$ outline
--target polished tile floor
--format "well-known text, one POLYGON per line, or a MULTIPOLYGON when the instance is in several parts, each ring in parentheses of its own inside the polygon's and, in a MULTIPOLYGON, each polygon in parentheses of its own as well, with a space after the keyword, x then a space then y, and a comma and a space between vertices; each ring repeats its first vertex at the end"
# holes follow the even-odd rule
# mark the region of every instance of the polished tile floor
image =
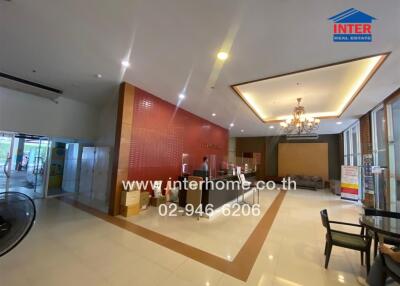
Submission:
MULTIPOLYGON (((228 260, 232 260, 239 251, 271 204, 279 191, 266 191, 260 192, 260 214, 255 216, 251 215, 247 215, 248 209, 240 209, 239 211, 237 206, 231 206, 231 211, 223 214, 221 210, 210 219, 204 218, 197 220, 198 217, 188 216, 178 212, 172 212, 170 208, 168 214, 161 217, 157 208, 151 207, 146 210, 141 212, 138 216, 133 216, 125 219, 131 222, 149 229, 207 252, 228 260), (176 214, 176 216, 167 215, 176 214)), ((247 196, 246 201, 252 202, 252 196, 247 196)))
MULTIPOLYGON (((266 240, 260 252, 247 281, 243 282, 230 276, 152 242, 80 210, 57 199, 38 200, 38 215, 36 224, 27 238, 13 251, 0 259, 0 284, 9 286, 18 285, 120 285, 176 285, 258 285, 357 285, 356 275, 365 275, 365 269, 360 266, 359 253, 334 247, 328 271, 323 268, 324 230, 321 225, 319 211, 323 208, 327 208, 332 219, 357 222, 360 208, 356 205, 323 191, 316 192, 304 190, 289 191, 285 197, 266 240)), ((233 233, 229 239, 216 238, 215 242, 219 244, 234 245, 231 249, 237 249, 236 233, 231 230, 236 225, 231 223, 223 223, 226 218, 219 217, 214 220, 218 224, 218 234, 233 233)), ((247 230, 245 224, 250 221, 243 219, 236 220, 237 229, 247 230)), ((174 231, 186 235, 187 231, 173 226, 174 220, 169 222, 174 231)), ((196 226, 212 223, 202 221, 196 226)), ((226 255, 213 249, 207 250, 226 255)), ((191 218, 194 225, 199 222, 191 218)), ((246 240, 246 234, 241 238, 246 240)))

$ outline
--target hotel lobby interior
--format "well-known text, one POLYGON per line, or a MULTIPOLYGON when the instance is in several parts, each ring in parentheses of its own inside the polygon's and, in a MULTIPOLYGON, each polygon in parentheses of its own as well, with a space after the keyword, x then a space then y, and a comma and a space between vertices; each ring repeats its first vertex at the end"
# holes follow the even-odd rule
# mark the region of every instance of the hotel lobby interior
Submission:
POLYGON ((259 0, 146 0, 98 1, 0 0, 0 257, 0 286, 79 286, 83 285, 116 286, 237 286, 399 285, 400 279, 400 2, 396 0, 375 1, 259 0))

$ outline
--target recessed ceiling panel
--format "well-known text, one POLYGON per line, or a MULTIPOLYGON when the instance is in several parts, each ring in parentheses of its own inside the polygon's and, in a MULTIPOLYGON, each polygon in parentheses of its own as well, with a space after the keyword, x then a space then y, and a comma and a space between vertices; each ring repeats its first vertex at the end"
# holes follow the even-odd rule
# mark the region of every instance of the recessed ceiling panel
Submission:
POLYGON ((381 54, 322 66, 267 78, 238 84, 232 86, 233 90, 241 97, 263 122, 272 122, 286 119, 290 116, 297 98, 302 98, 302 105, 305 106, 307 114, 316 118, 336 118, 340 116, 360 92, 388 55, 388 53, 381 54))

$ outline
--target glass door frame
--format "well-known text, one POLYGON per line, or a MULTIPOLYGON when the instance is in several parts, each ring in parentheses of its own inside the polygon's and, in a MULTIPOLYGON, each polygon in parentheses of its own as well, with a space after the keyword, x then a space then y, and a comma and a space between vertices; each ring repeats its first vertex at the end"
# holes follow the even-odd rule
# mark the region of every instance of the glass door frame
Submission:
POLYGON ((10 145, 7 156, 6 161, 4 165, 2 163, 1 168, 1 172, 4 172, 6 177, 5 187, 5 191, 8 191, 10 182, 11 171, 12 167, 12 160, 14 145, 15 133, 12 132, 2 131, 0 133, 1 138, 2 137, 6 137, 10 138, 10 145), (6 171, 7 168, 7 173, 6 171), (8 176, 7 174, 8 171, 8 176))
MULTIPOLYGON (((41 157, 41 155, 45 155, 45 158, 47 158, 47 163, 42 165, 44 166, 43 175, 43 179, 42 183, 39 187, 42 188, 40 192, 39 190, 38 185, 38 180, 37 176, 39 175, 38 170, 40 166, 39 159, 35 160, 38 162, 34 162, 33 171, 35 175, 34 182, 33 192, 39 195, 38 197, 33 197, 33 199, 40 198, 46 198, 47 196, 48 184, 49 170, 48 166, 50 154, 50 150, 49 145, 51 141, 50 137, 38 135, 18 133, 19 132, 0 131, 0 136, 5 137, 11 138, 9 153, 10 159, 8 160, 7 167, 10 176, 6 178, 6 186, 4 191, 10 191, 10 188, 14 188, 12 184, 10 186, 12 173, 14 155, 15 141, 16 138, 21 139, 21 138, 28 139, 34 139, 39 141, 38 154, 35 154, 35 157, 41 157), (47 154, 42 154, 43 141, 47 140, 48 144, 47 149, 47 154)), ((1 164, 2 171, 3 173, 3 164, 1 164)))
POLYGON ((344 165, 354 166, 358 166, 362 165, 361 159, 361 150, 360 129, 360 124, 358 120, 357 122, 352 125, 346 129, 343 133, 344 138, 343 142, 344 148, 344 165), (354 142, 353 137, 353 131, 357 132, 356 133, 356 142, 354 142), (354 154, 354 147, 355 145, 357 150, 356 154, 354 154), (354 162, 354 155, 356 155, 357 159, 357 162, 354 162))
POLYGON ((47 155, 46 153, 47 162, 45 166, 44 172, 43 175, 43 186, 42 184, 43 196, 44 198, 48 198, 48 188, 50 171, 51 155, 51 146, 52 138, 50 137, 42 137, 44 138, 40 138, 40 140, 47 138, 47 155))
MULTIPOLYGON (((372 145, 373 161, 375 166, 378 166, 379 162, 379 152, 381 151, 385 151, 387 154, 387 150, 380 150, 378 145, 378 140, 377 121, 377 115, 376 117, 377 112, 383 110, 385 114, 385 105, 381 104, 373 110, 372 109, 371 116, 371 121, 372 141, 372 145)), ((385 128, 384 133, 386 133, 386 129, 385 128)), ((383 167, 388 167, 386 166, 380 166, 383 167)))

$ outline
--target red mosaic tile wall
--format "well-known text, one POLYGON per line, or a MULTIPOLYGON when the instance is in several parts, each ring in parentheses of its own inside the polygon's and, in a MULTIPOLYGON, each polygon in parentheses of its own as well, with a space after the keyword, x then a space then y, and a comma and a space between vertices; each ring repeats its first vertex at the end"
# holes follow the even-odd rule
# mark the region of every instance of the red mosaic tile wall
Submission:
POLYGON ((191 171, 201 167, 203 157, 212 154, 216 154, 216 166, 218 170, 226 163, 228 151, 228 130, 216 125, 193 114, 175 106, 141 89, 135 88, 133 115, 133 122, 130 152, 128 176, 129 180, 162 180, 165 182, 170 177, 174 180, 181 174, 182 154, 185 153, 189 154, 189 166, 191 171))

